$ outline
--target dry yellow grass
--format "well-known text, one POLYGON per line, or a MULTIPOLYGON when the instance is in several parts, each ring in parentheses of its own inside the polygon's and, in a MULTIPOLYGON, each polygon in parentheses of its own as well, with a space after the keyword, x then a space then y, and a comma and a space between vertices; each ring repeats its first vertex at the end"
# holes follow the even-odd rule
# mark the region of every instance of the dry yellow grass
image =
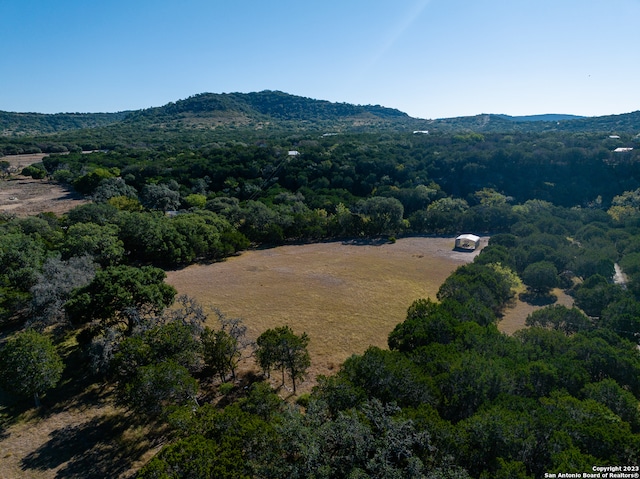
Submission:
MULTIPOLYGON (((525 322, 527 317, 533 312, 545 306, 529 304, 516 298, 511 305, 505 310, 503 316, 498 324, 498 329, 505 334, 511 335, 517 331, 526 328, 525 322)), ((573 298, 560 289, 553 289, 552 294, 556 296, 557 300, 554 304, 562 305, 569 308, 574 307, 573 298)))
POLYGON ((360 244, 333 242, 291 246, 249 251, 220 263, 208 265, 193 265, 181 270, 168 272, 167 281, 181 293, 195 297, 209 312, 216 308, 229 317, 241 317, 247 326, 249 337, 254 340, 266 329, 288 324, 297 334, 305 332, 310 336, 309 350, 312 358, 312 368, 306 382, 307 389, 317 374, 330 374, 349 356, 363 352, 370 346, 386 347, 388 333, 405 318, 407 309, 415 299, 429 297, 434 298, 441 283, 459 266, 472 260, 476 253, 453 252, 454 238, 413 237, 400 239, 394 244, 360 244))

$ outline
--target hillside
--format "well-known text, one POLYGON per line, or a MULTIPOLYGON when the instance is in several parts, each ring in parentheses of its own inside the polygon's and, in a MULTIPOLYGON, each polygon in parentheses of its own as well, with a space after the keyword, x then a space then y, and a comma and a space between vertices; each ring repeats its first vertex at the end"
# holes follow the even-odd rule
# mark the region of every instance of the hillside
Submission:
MULTIPOLYGON (((422 127, 426 121, 413 118, 398 110, 375 105, 365 106, 311 99, 275 91, 263 91, 251 93, 226 93, 222 94, 204 93, 158 107, 128 112, 86 114, 74 113, 48 114, 0 112, 0 136, 9 137, 34 136, 109 126, 116 127, 106 131, 116 135, 135 130, 152 128, 188 130, 216 129, 221 127, 244 128, 251 130, 274 129, 298 129, 331 128, 340 130, 379 127, 395 129, 407 129, 422 127)), ((106 132, 95 132, 100 137, 106 132)))
POLYGON ((0 111, 0 136, 29 136, 56 133, 71 130, 102 127, 108 125, 121 121, 127 116, 129 112, 107 113, 64 113, 52 114, 30 113, 17 113, 0 111))
POLYGON ((483 114, 474 116, 438 119, 430 122, 429 127, 432 131, 449 132, 473 131, 483 133, 510 133, 514 132, 529 133, 554 132, 599 132, 636 133, 640 131, 640 110, 632 113, 594 117, 580 117, 569 115, 539 115, 520 117, 512 117, 505 115, 483 114))
POLYGON ((160 107, 141 110, 129 116, 125 122, 131 125, 139 124, 207 128, 226 126, 242 126, 251 128, 282 127, 292 128, 321 126, 345 128, 364 126, 396 126, 409 122, 419 121, 398 110, 377 106, 363 106, 344 103, 335 103, 292 95, 278 91, 263 91, 251 93, 234 93, 222 94, 204 93, 160 107))
POLYGON ((497 115, 506 119, 517 122, 527 122, 546 121, 551 122, 556 121, 561 121, 579 119, 584 117, 579 116, 575 115, 559 114, 543 114, 539 115, 512 116, 506 115, 497 115))
POLYGON ((399 110, 376 105, 358 105, 325 101, 288 94, 280 91, 264 91, 248 93, 202 93, 158 107, 120 113, 71 113, 49 114, 0 112, 0 136, 9 139, 58 134, 62 133, 60 141, 75 142, 79 136, 86 141, 95 138, 107 141, 117 139, 147 137, 155 131, 163 135, 169 132, 185 132, 191 134, 223 133, 240 129, 246 131, 319 131, 332 132, 389 130, 394 131, 426 130, 443 133, 472 131, 481 133, 544 132, 603 132, 632 133, 640 131, 640 111, 626 114, 595 117, 581 117, 563 114, 550 114, 515 117, 506 115, 490 114, 429 120, 414 118, 399 110))
POLYGON ((382 119, 410 119, 407 114, 394 109, 377 106, 362 106, 343 103, 335 103, 292 95, 277 91, 263 91, 245 94, 241 93, 218 94, 204 93, 157 108, 143 110, 130 117, 129 121, 133 122, 143 118, 168 118, 173 119, 193 116, 210 117, 231 112, 255 120, 304 121, 315 120, 331 120, 361 117, 376 117, 382 119))

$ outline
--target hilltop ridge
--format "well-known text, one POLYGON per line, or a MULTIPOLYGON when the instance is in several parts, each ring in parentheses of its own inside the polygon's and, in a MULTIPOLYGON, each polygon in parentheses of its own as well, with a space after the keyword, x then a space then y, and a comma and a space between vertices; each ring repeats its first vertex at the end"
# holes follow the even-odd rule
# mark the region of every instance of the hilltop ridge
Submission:
POLYGON ((436 119, 415 118, 397 109, 376 105, 359 105, 318 100, 277 91, 266 90, 252 93, 201 93, 157 107, 114 113, 67 113, 49 114, 0 112, 0 137, 15 137, 47 135, 77 130, 122 127, 129 132, 138 129, 160 128, 164 130, 195 130, 242 129, 255 130, 272 129, 299 131, 303 130, 366 131, 383 129, 396 131, 427 130, 434 132, 509 132, 586 131, 634 133, 640 130, 640 111, 625 114, 594 117, 583 117, 567 114, 548 114, 521 116, 512 116, 501 114, 483 114, 472 116, 436 119))

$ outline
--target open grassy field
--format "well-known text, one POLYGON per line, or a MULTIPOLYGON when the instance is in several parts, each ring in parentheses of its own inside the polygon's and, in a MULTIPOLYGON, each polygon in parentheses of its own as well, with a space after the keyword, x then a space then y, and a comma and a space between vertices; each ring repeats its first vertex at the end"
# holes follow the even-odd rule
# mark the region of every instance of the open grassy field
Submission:
POLYGON ((58 183, 45 180, 40 180, 18 174, 24 167, 41 161, 47 154, 31 154, 1 157, 0 160, 9 162, 13 172, 10 178, 0 180, 0 211, 9 212, 21 217, 46 212, 51 212, 60 215, 87 201, 82 196, 58 183))
POLYGON ((370 346, 386 347, 388 333, 405 318, 407 309, 415 299, 430 297, 434 299, 440 285, 457 267, 473 260, 478 251, 470 253, 453 251, 454 238, 413 237, 400 239, 395 243, 354 243, 332 242, 288 246, 248 251, 219 263, 207 265, 193 265, 181 270, 168 272, 167 282, 175 286, 179 293, 193 296, 209 311, 217 308, 228 317, 241 317, 247 326, 249 337, 254 340, 266 329, 288 324, 297 334, 305 332, 310 336, 309 350, 312 358, 312 368, 305 385, 313 384, 316 374, 330 374, 350 355, 364 352, 370 346))

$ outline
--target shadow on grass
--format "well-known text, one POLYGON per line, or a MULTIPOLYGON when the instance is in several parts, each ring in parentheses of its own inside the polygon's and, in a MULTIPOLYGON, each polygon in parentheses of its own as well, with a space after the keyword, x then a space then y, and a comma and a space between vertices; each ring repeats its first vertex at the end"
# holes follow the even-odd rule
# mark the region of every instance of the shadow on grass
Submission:
POLYGON ((103 416, 94 418, 80 425, 62 427, 50 433, 50 439, 40 447, 22 459, 21 466, 24 471, 32 470, 43 471, 54 469, 64 465, 56 474, 55 478, 95 478, 116 477, 130 469, 134 462, 140 458, 149 448, 149 443, 137 437, 126 438, 125 432, 132 425, 125 416, 103 416))
POLYGON ((389 238, 385 237, 365 237, 361 238, 355 238, 343 240, 342 245, 361 246, 381 246, 386 244, 390 244, 389 238))
POLYGON ((558 299, 556 295, 552 293, 537 293, 529 291, 520 294, 519 297, 520 300, 534 306, 547 306, 556 303, 558 299))
POLYGON ((102 406, 109 401, 111 394, 110 388, 94 385, 88 381, 83 384, 76 382, 71 384, 69 388, 59 387, 49 391, 41 396, 41 407, 36 409, 33 398, 19 396, 0 389, 0 440, 6 439, 9 435, 7 429, 18 423, 35 419, 46 420, 69 409, 86 409, 102 406), (70 389, 75 396, 70 394, 70 389))
MULTIPOLYGON (((219 408, 223 408, 234 403, 247 395, 251 387, 254 383, 263 381, 264 377, 252 371, 238 374, 238 377, 233 388, 226 394, 221 397, 217 400, 217 405, 219 408)), ((208 397, 204 398, 204 401, 211 402, 212 398, 211 393, 208 397)))

